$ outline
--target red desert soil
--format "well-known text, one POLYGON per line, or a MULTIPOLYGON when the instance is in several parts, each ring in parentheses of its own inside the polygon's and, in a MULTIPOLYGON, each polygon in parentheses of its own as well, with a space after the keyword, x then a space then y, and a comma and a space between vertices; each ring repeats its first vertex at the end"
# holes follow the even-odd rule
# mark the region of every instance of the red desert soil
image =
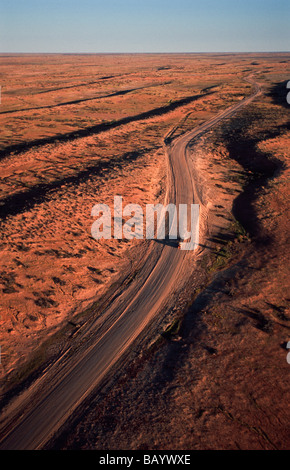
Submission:
POLYGON ((126 269, 133 269, 142 251, 142 241, 95 241, 90 235, 92 206, 98 202, 112 204, 114 194, 121 194, 126 202, 142 204, 162 202, 166 185, 166 155, 163 142, 166 134, 173 138, 189 130, 250 93, 252 87, 243 79, 256 72, 255 79, 262 86, 263 94, 234 118, 222 123, 200 140, 191 143, 192 173, 197 180, 202 204, 208 208, 211 232, 195 273, 187 280, 186 287, 146 345, 137 344, 121 376, 116 375, 114 386, 103 395, 94 397, 52 446, 56 448, 111 449, 282 449, 289 447, 289 368, 286 345, 290 338, 288 221, 286 215, 289 210, 289 110, 284 83, 289 77, 289 55, 255 55, 63 56, 0 56, 3 88, 0 118, 3 131, 1 139, 1 298, 2 394, 28 375, 34 367, 62 348, 62 342, 71 341, 66 328, 97 313, 96 305, 126 269), (38 353, 38 347, 57 332, 64 335, 48 349, 38 353))
MULTIPOLYGON (((163 139, 169 131, 173 136, 192 127, 250 92, 250 85, 244 81, 244 64, 237 63, 238 79, 220 64, 215 79, 208 75, 210 61, 202 56, 196 58, 184 56, 98 56, 26 55, 7 57, 1 55, 2 98, 0 118, 2 131, 0 139, 1 156, 0 161, 1 271, 1 380, 3 391, 30 370, 25 365, 37 347, 70 322, 79 322, 76 316, 103 296, 108 288, 133 261, 130 248, 137 244, 126 240, 107 242, 93 240, 90 233, 92 222, 91 209, 98 202, 112 204, 114 195, 122 195, 125 203, 153 203, 162 198, 166 182, 166 160, 163 139)), ((220 58, 212 59, 219 64, 220 58)))

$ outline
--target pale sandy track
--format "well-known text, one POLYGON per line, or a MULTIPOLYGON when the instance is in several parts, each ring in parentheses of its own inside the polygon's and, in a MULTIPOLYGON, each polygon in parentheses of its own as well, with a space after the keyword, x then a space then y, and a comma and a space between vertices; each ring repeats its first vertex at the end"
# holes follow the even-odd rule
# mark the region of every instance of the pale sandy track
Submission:
MULTIPOLYGON (((112 303, 106 313, 106 318, 111 318, 107 330, 99 333, 89 345, 68 358, 51 367, 48 373, 41 378, 39 382, 25 392, 18 400, 18 405, 11 410, 7 409, 7 418, 2 421, 2 436, 0 449, 38 449, 42 448, 92 390, 96 388, 114 365, 150 322, 154 319, 169 296, 178 286, 185 271, 188 260, 192 253, 178 250, 172 246, 152 242, 151 247, 156 256, 149 256, 142 272, 124 293, 112 303)), ((197 198, 198 188, 195 188, 188 164, 186 148, 192 140, 202 135, 222 120, 230 117, 254 99, 261 91, 256 84, 253 94, 224 111, 192 131, 174 141, 168 149, 169 170, 168 187, 166 200, 177 204, 199 202, 197 198)))

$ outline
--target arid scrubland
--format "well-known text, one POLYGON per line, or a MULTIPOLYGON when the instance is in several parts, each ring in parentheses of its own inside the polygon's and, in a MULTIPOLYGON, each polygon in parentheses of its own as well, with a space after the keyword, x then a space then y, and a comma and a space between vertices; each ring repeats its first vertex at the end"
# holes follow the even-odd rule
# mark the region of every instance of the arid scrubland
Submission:
POLYGON ((4 392, 31 372, 30 360, 35 367, 48 356, 47 348, 39 350, 50 337, 49 352, 61 352, 62 341, 69 342, 74 327, 86 321, 88 315, 98 316, 97 305, 125 270, 137 263, 144 240, 94 240, 90 234, 92 205, 101 202, 112 206, 114 195, 122 195, 125 203, 143 204, 162 202, 166 189, 167 164, 165 143, 192 129, 251 93, 252 85, 246 80, 250 75, 262 88, 262 95, 234 118, 223 122, 190 147, 192 162, 200 179, 200 187, 211 208, 216 229, 197 271, 203 274, 197 279, 190 279, 177 307, 179 326, 176 333, 163 336, 146 360, 138 361, 127 373, 127 381, 112 391, 104 405, 93 404, 74 436, 69 436, 63 447, 166 449, 205 448, 283 448, 287 445, 286 424, 289 413, 285 380, 290 367, 287 363, 285 344, 289 339, 289 251, 288 247, 289 175, 289 106, 286 101, 286 83, 289 78, 289 54, 211 54, 121 55, 1 55, 0 157, 1 221, 0 269, 1 383, 4 392))

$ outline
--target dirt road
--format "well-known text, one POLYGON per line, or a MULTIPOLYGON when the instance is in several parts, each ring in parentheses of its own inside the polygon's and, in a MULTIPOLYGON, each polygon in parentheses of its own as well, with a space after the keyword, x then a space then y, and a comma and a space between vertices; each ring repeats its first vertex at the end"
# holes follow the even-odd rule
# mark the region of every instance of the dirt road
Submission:
MULTIPOLYGON (((16 403, 8 407, 2 419, 2 425, 0 449, 41 449, 79 405, 110 371, 111 367, 115 364, 145 328, 156 316, 169 295, 177 286, 185 272, 190 252, 178 250, 175 246, 151 241, 151 248, 155 255, 149 257, 142 271, 121 297, 113 302, 106 313, 106 318, 110 319, 107 330, 100 328, 90 344, 61 362, 52 366, 49 371, 19 397, 16 403)), ((239 102, 193 130, 174 141, 168 148, 169 175, 166 202, 181 204, 199 203, 198 196, 198 188, 196 188, 188 165, 186 148, 193 138, 199 137, 222 120, 230 117, 254 99, 261 91, 255 83, 252 95, 239 102)))

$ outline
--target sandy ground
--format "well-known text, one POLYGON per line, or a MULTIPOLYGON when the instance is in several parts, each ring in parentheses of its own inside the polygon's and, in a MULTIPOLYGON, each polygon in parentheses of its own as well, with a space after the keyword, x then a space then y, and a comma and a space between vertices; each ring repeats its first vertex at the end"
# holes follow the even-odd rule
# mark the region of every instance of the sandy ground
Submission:
POLYGON ((182 56, 109 57, 105 56, 22 56, 8 57, 0 56, 1 63, 2 97, 0 117, 2 131, 0 139, 1 155, 0 161, 1 269, 1 378, 4 389, 11 383, 6 380, 16 374, 40 344, 69 321, 74 322, 75 316, 101 297, 130 260, 127 249, 135 244, 125 241, 106 243, 93 240, 90 233, 92 222, 91 209, 97 202, 112 204, 114 194, 122 195, 125 203, 132 202, 141 204, 157 202, 162 196, 166 164, 162 138, 169 133, 174 137, 206 119, 220 109, 250 92, 250 87, 242 80, 244 65, 232 57, 230 62, 235 63, 240 76, 232 81, 232 75, 217 56, 214 60, 218 65, 219 74, 214 79, 208 76, 209 60, 202 57, 191 60, 182 56), (119 121, 129 116, 129 122, 119 121))
POLYGON ((147 353, 138 351, 125 372, 108 395, 94 397, 81 418, 75 419, 52 448, 169 450, 200 449, 289 449, 289 397, 287 352, 286 345, 289 340, 289 251, 287 247, 289 239, 289 222, 285 215, 289 210, 289 126, 287 109, 280 108, 265 94, 237 116, 191 147, 192 163, 198 175, 203 202, 209 204, 212 232, 208 240, 208 252, 202 261, 204 276, 202 286, 197 275, 193 275, 185 291, 180 294, 180 305, 190 304, 179 318, 179 325, 173 322, 169 333, 163 333, 147 353))
POLYGON ((97 396, 83 417, 56 445, 62 448, 158 449, 225 448, 285 448, 289 443, 286 431, 289 419, 286 350, 289 321, 287 222, 285 215, 289 207, 288 176, 289 140, 287 108, 274 84, 285 80, 289 56, 165 56, 106 57, 25 56, 9 58, 1 55, 3 89, 0 120, 4 129, 0 141, 2 152, 0 164, 1 178, 1 360, 2 388, 6 389, 23 375, 23 367, 44 340, 70 323, 79 321, 82 312, 100 300, 138 254, 138 242, 117 241, 97 242, 90 237, 91 207, 99 201, 111 205, 114 194, 121 194, 126 202, 144 204, 162 200, 166 179, 163 139, 167 135, 174 138, 250 93, 250 86, 241 79, 257 70, 265 94, 252 107, 191 146, 193 174, 199 181, 200 195, 208 207, 212 228, 203 259, 168 318, 177 313, 182 320, 177 333, 158 337, 148 353, 137 355, 121 380, 99 404, 97 396), (80 130, 87 130, 81 137, 74 133, 80 130), (135 117, 124 123, 118 120, 135 117))

